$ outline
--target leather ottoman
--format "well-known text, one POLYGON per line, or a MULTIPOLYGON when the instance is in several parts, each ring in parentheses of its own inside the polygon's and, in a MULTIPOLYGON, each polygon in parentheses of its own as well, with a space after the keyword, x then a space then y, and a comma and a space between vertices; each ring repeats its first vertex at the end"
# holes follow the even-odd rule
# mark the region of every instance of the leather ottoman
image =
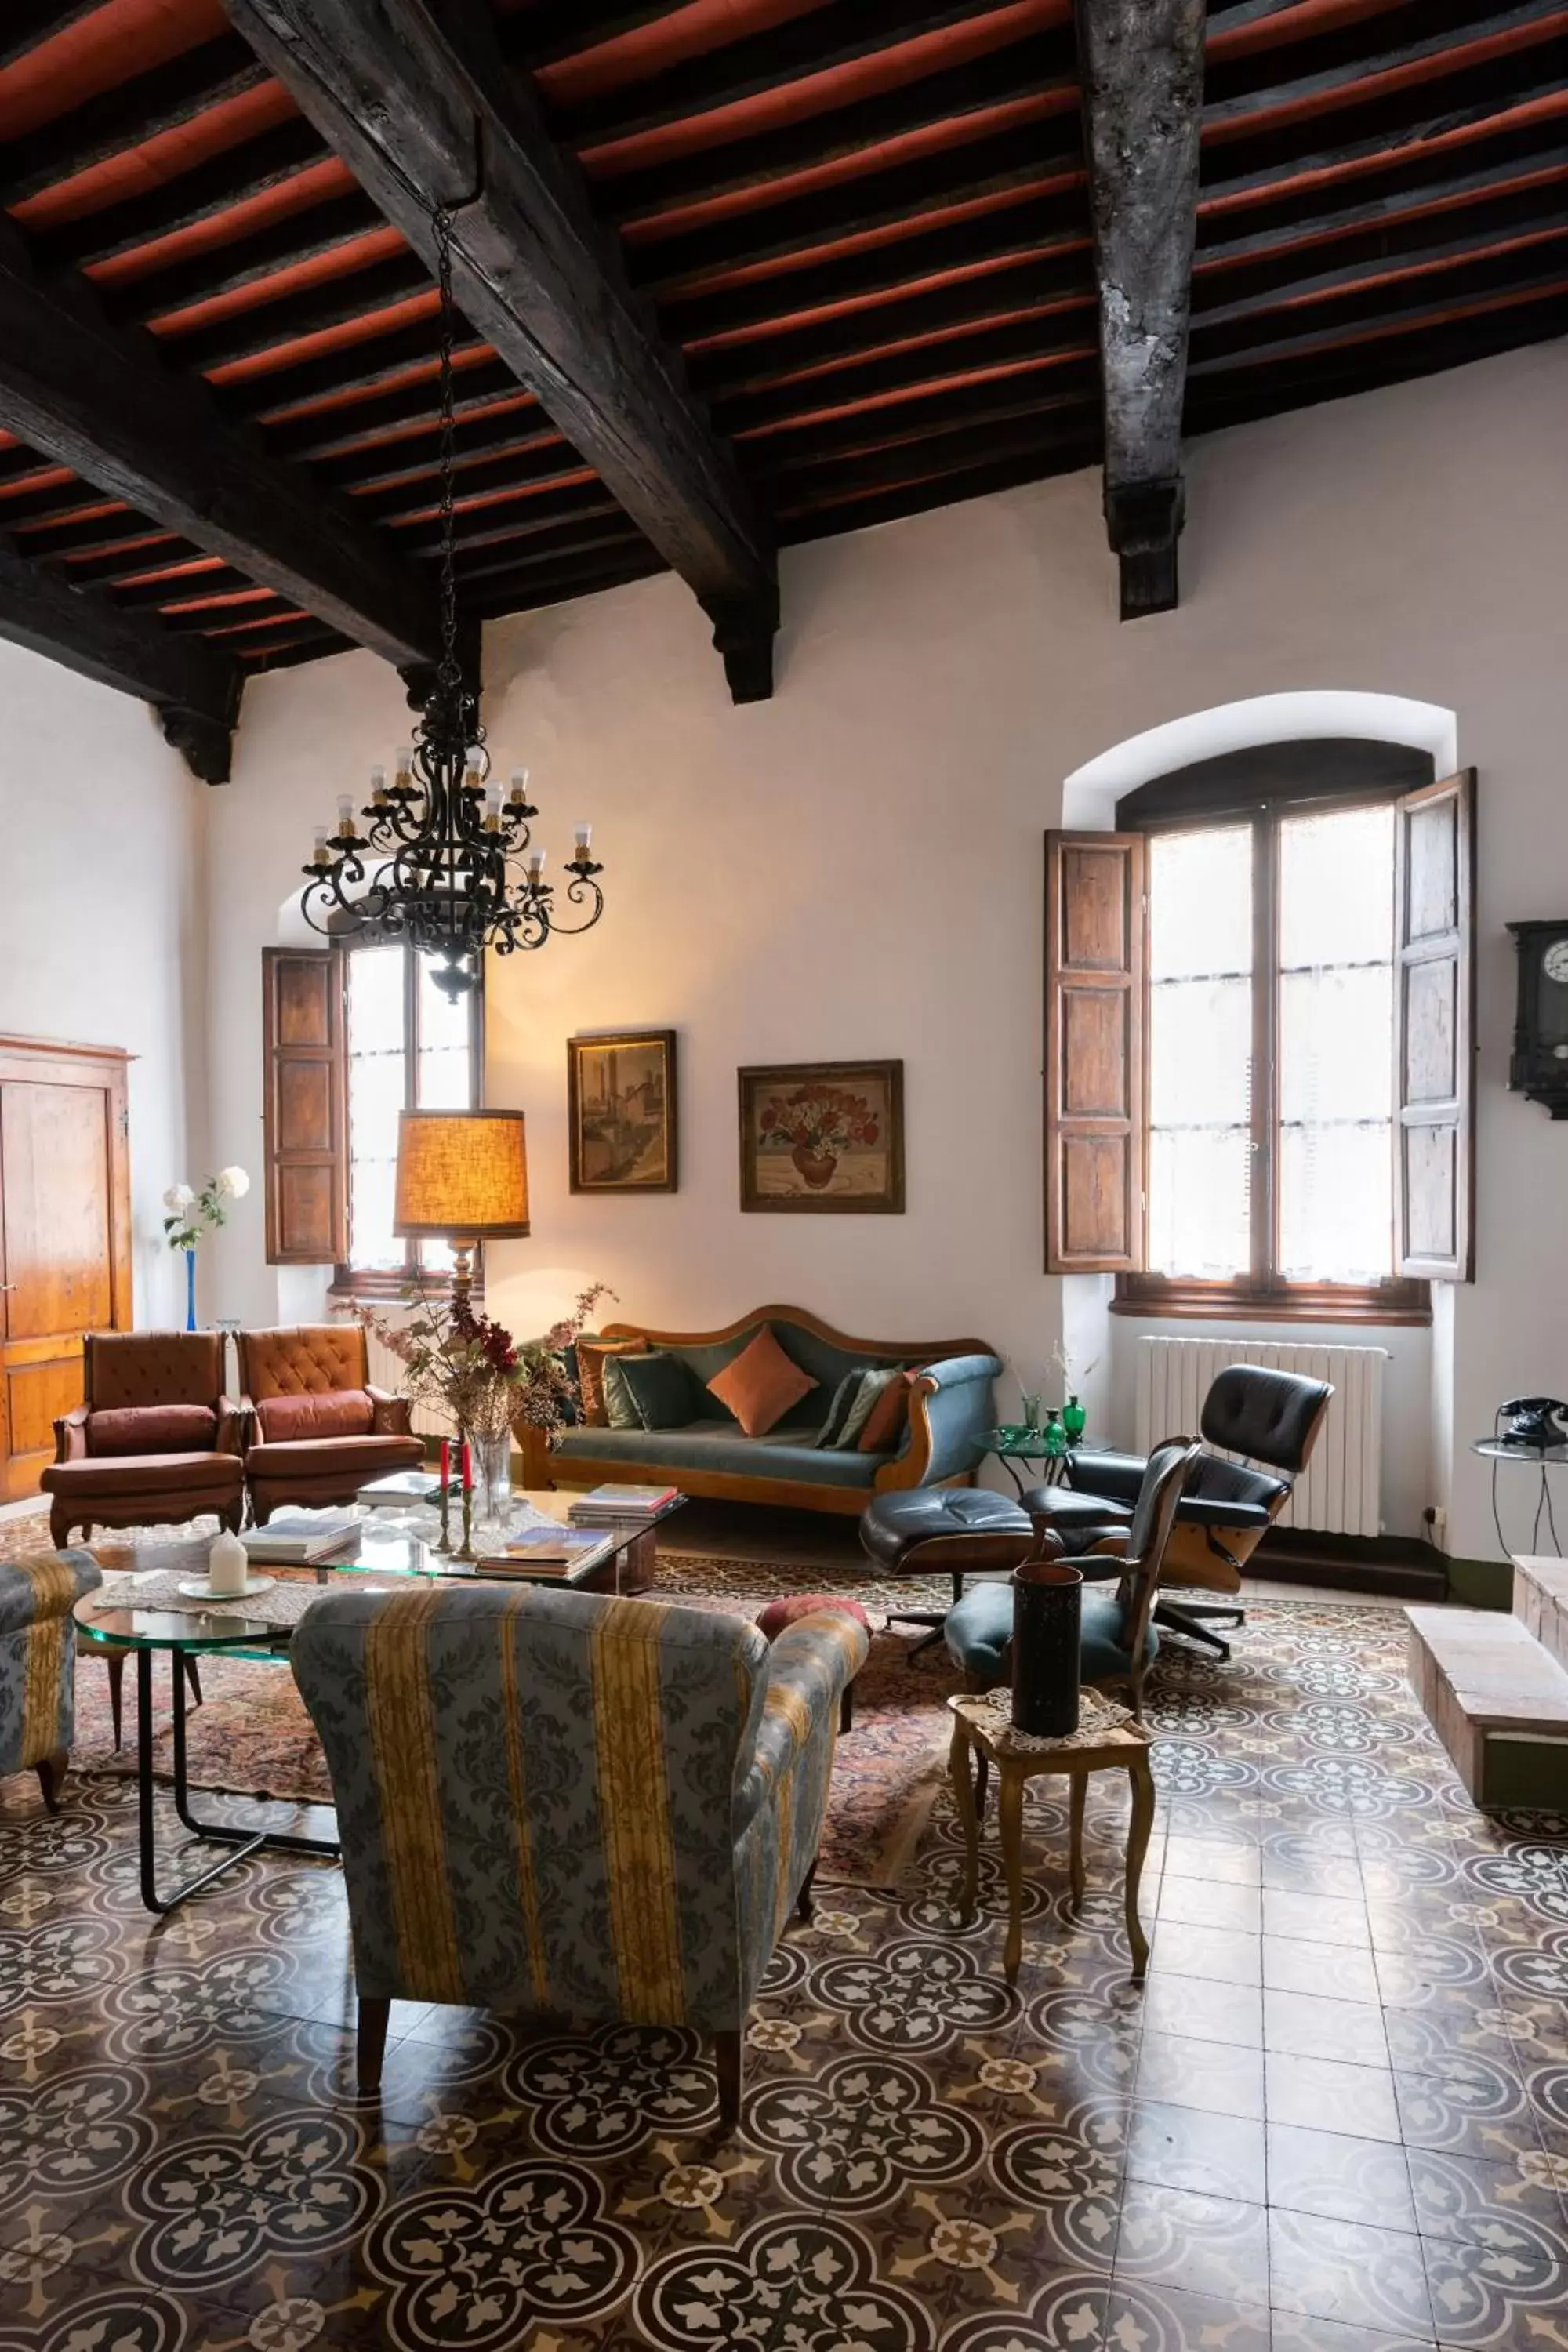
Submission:
MULTIPOLYGON (((1036 1523, 1019 1504, 986 1489, 945 1487, 877 1496, 861 1515, 858 1530, 862 1549, 875 1567, 887 1576, 922 1576, 943 1570, 951 1575, 954 1604, 963 1596, 965 1576, 975 1572, 1007 1573, 1034 1553, 1037 1539, 1036 1523)), ((926 1640, 913 1645, 911 1657, 939 1640, 948 1612, 911 1608, 889 1607, 889 1617, 933 1628, 926 1640)))
POLYGON ((115 1528, 184 1522, 208 1511, 237 1531, 241 1524, 246 1468, 240 1455, 216 1451, 143 1455, 83 1456, 50 1465, 42 1474, 40 1485, 50 1498, 50 1538, 58 1548, 68 1542, 73 1529, 115 1528))

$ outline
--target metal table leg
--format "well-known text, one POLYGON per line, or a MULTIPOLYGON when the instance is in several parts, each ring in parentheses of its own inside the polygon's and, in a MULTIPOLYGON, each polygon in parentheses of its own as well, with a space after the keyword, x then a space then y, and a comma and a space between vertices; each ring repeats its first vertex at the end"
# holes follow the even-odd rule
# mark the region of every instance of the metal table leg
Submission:
POLYGON ((138 1782, 141 1894, 145 1908, 164 1916, 257 1851, 268 1850, 338 1857, 342 1849, 337 1842, 198 1820, 191 1811, 187 1781, 184 1652, 175 1645, 170 1651, 173 1685, 174 1797, 177 1817, 195 1838, 222 1843, 232 1849, 165 1897, 159 1895, 156 1878, 153 1717, 153 1650, 142 1646, 137 1653, 138 1782))

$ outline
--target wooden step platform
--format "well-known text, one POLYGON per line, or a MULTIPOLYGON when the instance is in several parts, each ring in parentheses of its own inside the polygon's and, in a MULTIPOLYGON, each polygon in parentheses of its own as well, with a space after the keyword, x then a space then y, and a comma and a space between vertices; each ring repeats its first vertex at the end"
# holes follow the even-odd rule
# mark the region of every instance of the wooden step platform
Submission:
POLYGON ((1410 1630, 1409 1672, 1417 1696, 1473 1800, 1481 1805, 1531 1803, 1568 1808, 1568 1569, 1561 1562, 1533 1560, 1516 1564, 1513 1612, 1415 1607, 1405 1612, 1410 1630))

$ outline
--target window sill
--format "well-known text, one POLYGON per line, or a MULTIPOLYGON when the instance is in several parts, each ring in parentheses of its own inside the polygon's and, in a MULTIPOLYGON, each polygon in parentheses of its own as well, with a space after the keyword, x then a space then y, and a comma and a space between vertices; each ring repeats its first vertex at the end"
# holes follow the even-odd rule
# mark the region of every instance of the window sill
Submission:
POLYGON ((1357 1326, 1429 1326, 1432 1319, 1430 1287, 1426 1282, 1400 1279, 1379 1286, 1301 1285, 1285 1288, 1173 1281, 1148 1276, 1121 1276, 1110 1310, 1112 1314, 1151 1319, 1188 1319, 1357 1326))
MULTIPOLYGON (((351 1307, 358 1303, 392 1307, 408 1305, 415 1286, 410 1275, 374 1272, 360 1276, 345 1274, 334 1278, 327 1296, 333 1306, 351 1307)), ((450 1296, 450 1276, 444 1276, 428 1277, 420 1287, 422 1296, 438 1299, 450 1296)), ((470 1299, 477 1307, 483 1305, 484 1288, 481 1276, 477 1271, 470 1286, 470 1299)))

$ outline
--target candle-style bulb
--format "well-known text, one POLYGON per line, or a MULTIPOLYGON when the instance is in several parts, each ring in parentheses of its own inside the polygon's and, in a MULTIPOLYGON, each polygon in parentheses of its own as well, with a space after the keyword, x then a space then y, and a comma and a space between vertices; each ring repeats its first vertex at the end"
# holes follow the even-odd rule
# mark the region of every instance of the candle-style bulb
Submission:
POLYGON ((487 791, 485 825, 488 832, 499 832, 500 821, 500 796, 499 787, 491 785, 487 791))
POLYGON ((352 795, 342 794, 338 797, 339 837, 353 837, 354 830, 353 811, 352 795))
POLYGON ((574 827, 575 853, 576 863, 589 863, 593 827, 590 822, 580 822, 574 827))
POLYGON ((330 863, 329 836, 326 826, 316 826, 314 830, 314 846, 313 862, 319 866, 324 866, 330 863))
POLYGON ((395 752, 395 770, 396 784, 401 787, 410 786, 412 782, 413 750, 411 745, 400 745, 395 752))
POLYGON ((384 767, 376 766, 371 770, 371 793, 373 805, 379 807, 384 804, 386 798, 386 773, 384 767))
POLYGON ((531 880, 536 882, 540 879, 546 862, 547 852, 542 847, 531 846, 526 857, 526 868, 531 880))
POLYGON ((510 777, 510 800, 519 805, 526 803, 529 772, 525 769, 513 771, 510 777))

